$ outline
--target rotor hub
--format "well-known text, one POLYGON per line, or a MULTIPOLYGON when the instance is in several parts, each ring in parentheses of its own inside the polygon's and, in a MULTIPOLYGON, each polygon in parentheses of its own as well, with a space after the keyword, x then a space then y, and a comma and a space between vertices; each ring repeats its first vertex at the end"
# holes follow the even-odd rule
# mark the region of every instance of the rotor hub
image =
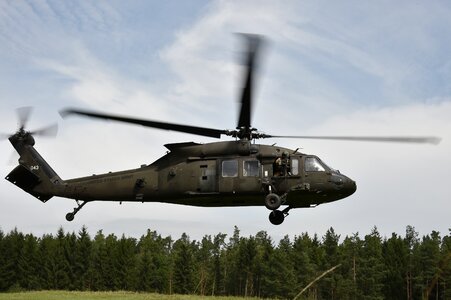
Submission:
POLYGON ((32 136, 30 132, 26 131, 22 128, 20 128, 15 134, 9 137, 9 139, 13 144, 16 143, 21 143, 25 145, 34 146, 35 144, 35 140, 33 136, 32 136))

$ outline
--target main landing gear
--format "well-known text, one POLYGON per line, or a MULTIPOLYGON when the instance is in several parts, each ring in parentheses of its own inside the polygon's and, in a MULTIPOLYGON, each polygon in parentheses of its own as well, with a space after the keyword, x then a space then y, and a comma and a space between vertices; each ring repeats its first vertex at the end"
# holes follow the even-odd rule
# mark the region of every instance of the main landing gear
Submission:
POLYGON ((80 204, 78 200, 75 200, 78 206, 76 208, 75 207, 73 212, 70 212, 66 214, 66 220, 70 222, 74 220, 75 215, 84 205, 88 203, 88 201, 84 201, 80 204))
POLYGON ((284 220, 287 215, 288 217, 288 213, 291 208, 292 207, 288 207, 281 211, 279 208, 281 205, 286 196, 286 194, 282 195, 281 197, 278 195, 274 193, 269 193, 265 198, 265 205, 267 209, 271 210, 271 214, 270 212, 269 217, 270 222, 274 225, 280 225, 284 220))

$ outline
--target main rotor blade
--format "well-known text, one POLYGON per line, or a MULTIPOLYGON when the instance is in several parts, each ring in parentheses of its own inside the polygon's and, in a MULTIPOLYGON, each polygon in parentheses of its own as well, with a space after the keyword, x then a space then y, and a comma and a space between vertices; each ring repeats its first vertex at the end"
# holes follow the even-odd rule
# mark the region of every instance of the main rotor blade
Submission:
POLYGON ((254 72, 256 65, 256 57, 258 53, 259 48, 262 41, 262 37, 258 35, 246 34, 242 34, 248 43, 248 47, 246 59, 244 63, 246 67, 245 80, 241 97, 240 99, 241 105, 237 129, 244 128, 249 129, 251 126, 252 100, 253 92, 253 82, 254 72))
POLYGON ((24 128, 31 114, 33 108, 31 107, 21 107, 16 109, 16 112, 18 116, 19 122, 19 128, 22 129, 24 128))
POLYGON ((81 110, 75 109, 66 109, 60 112, 61 116, 74 115, 74 114, 79 115, 95 118, 107 120, 117 121, 127 123, 142 125, 142 126, 175 131, 216 138, 220 138, 221 134, 227 134, 228 131, 224 130, 193 126, 177 124, 148 120, 139 119, 121 116, 100 113, 81 110))
POLYGON ((333 140, 356 141, 383 142, 413 143, 427 143, 436 145, 440 143, 441 139, 442 138, 431 136, 416 137, 398 136, 381 137, 359 136, 280 136, 262 134, 262 138, 289 138, 312 139, 333 140))
POLYGON ((35 130, 30 132, 31 135, 35 135, 51 137, 55 137, 58 131, 58 126, 57 124, 53 124, 37 130, 35 130))

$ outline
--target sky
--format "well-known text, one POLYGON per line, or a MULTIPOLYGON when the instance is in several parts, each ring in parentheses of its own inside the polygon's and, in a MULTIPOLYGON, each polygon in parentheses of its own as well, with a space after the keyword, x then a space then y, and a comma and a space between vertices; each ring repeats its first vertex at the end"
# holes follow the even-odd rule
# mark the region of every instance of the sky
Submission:
MULTIPOLYGON (((56 197, 44 204, 5 180, 0 181, 0 229, 7 232, 16 227, 23 232, 36 234, 55 233, 60 226, 69 231, 78 231, 84 224, 93 235, 98 231, 139 237, 149 229, 177 238, 185 231, 193 240, 220 233, 232 234, 235 225, 245 237, 266 230, 276 242, 286 234, 292 237, 305 232, 322 236, 330 226, 343 237, 356 233, 367 235, 375 225, 383 237, 394 232, 404 236, 406 225, 412 225, 422 236, 438 230, 443 236, 451 226, 451 155, 451 4, 444 1, 380 1, 372 3, 357 1, 85 1, 0 1, 0 132, 13 134, 17 127, 16 108, 26 106, 35 107, 27 128, 32 130, 55 122, 60 126, 56 139, 36 138, 36 149, 63 179, 134 168, 153 162, 166 153, 163 144, 186 141, 209 143, 217 140, 198 136, 74 117, 62 120, 57 111, 70 107, 219 129, 235 129, 242 75, 240 61, 242 41, 235 33, 253 33, 265 36, 264 50, 258 68, 252 125, 270 135, 431 135, 443 138, 439 145, 424 145, 304 140, 265 140, 259 142, 279 145, 315 155, 357 182, 357 192, 348 198, 311 209, 294 209, 281 226, 270 225, 266 207, 204 208, 157 203, 130 203, 98 202, 88 203, 70 224, 64 216, 75 207, 73 200, 56 197)), ((17 165, 10 142, 0 141, 0 168, 5 176, 17 165)))

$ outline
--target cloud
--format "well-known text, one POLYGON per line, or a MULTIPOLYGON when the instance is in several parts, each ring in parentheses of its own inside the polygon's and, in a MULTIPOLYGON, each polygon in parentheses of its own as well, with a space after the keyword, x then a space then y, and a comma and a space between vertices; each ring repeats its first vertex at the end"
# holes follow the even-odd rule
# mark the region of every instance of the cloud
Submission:
MULTIPOLYGON (((267 140, 262 143, 273 143, 316 154, 358 182, 358 192, 347 199, 308 210, 292 210, 283 226, 273 227, 267 220, 268 211, 264 208, 200 208, 159 204, 128 204, 120 207, 112 203, 91 203, 81 212, 73 224, 65 223, 64 214, 73 208, 74 202, 64 199, 53 199, 45 205, 5 181, 1 183, 2 211, 2 227, 36 228, 45 232, 62 224, 67 228, 77 230, 84 223, 94 229, 105 227, 112 231, 137 232, 147 224, 152 229, 178 236, 183 229, 196 238, 204 233, 230 232, 236 224, 246 235, 265 229, 273 236, 295 235, 305 231, 323 233, 332 225, 338 233, 366 232, 376 224, 382 233, 401 232, 408 223, 427 233, 434 228, 446 232, 449 194, 446 189, 449 165, 450 70, 449 51, 449 9, 447 5, 400 4, 401 9, 393 10, 390 2, 374 5, 295 2, 249 1, 213 1, 175 30, 161 20, 147 17, 135 23, 130 16, 138 15, 138 5, 125 10, 116 3, 102 2, 76 4, 50 1, 39 4, 23 2, 0 2, 0 9, 0 91, 2 99, 11 99, 0 104, 0 115, 6 127, 13 129, 16 121, 10 112, 25 103, 39 106, 29 127, 58 118, 56 111, 61 107, 76 106, 121 114, 217 128, 234 128, 236 123, 236 103, 241 87, 241 67, 238 60, 241 41, 232 32, 253 32, 268 36, 268 42, 260 69, 253 125, 271 134, 380 135, 438 135, 444 138, 440 146, 285 140, 267 140)), ((58 140, 37 140, 37 149, 63 178, 138 167, 165 154, 164 143, 191 140, 209 143, 211 139, 118 124, 73 118, 62 122, 58 140)), ((8 156, 11 147, 5 142, 0 149, 2 157, 8 156)))
MULTIPOLYGON (((451 147, 451 125, 448 117, 451 112, 451 100, 447 100, 437 104, 416 104, 379 109, 370 109, 345 116, 339 115, 309 132, 313 134, 330 134, 334 132, 339 135, 435 135, 444 138, 438 146, 426 145, 372 143, 303 141, 299 143, 292 141, 288 143, 294 147, 300 144, 304 147, 303 151, 316 154, 329 164, 357 181, 357 192, 350 197, 339 202, 326 205, 314 213, 329 221, 322 225, 314 220, 310 222, 323 229, 330 225, 338 228, 338 232, 364 231, 372 225, 377 225, 383 234, 388 234, 396 228, 400 231, 406 224, 411 224, 426 232, 434 229, 445 232, 449 226, 448 212, 451 208, 448 200, 449 194, 443 187, 451 176, 451 172, 447 166, 451 165, 451 159, 448 154, 451 147)), ((298 212, 302 215, 306 212, 298 212)))
POLYGON ((244 50, 241 38, 233 33, 248 32, 266 35, 271 32, 275 33, 283 26, 287 11, 274 4, 268 2, 263 6, 257 6, 253 3, 244 3, 219 1, 212 4, 208 7, 208 11, 189 27, 177 32, 174 42, 162 50, 160 55, 177 77, 177 82, 173 92, 177 102, 197 110, 202 109, 214 114, 206 119, 219 121, 215 112, 226 112, 225 118, 220 118, 229 121, 225 125, 232 129, 235 124, 236 111, 231 103, 237 101, 242 88, 241 67, 237 61, 238 53, 244 50))
MULTIPOLYGON (((269 131, 267 127, 259 126, 273 119, 272 114, 285 115, 290 127, 307 127, 313 122, 321 122, 338 113, 351 113, 367 106, 380 107, 418 102, 443 96, 443 92, 449 90, 451 85, 443 81, 447 76, 436 71, 450 65, 445 56, 432 59, 437 49, 450 48, 449 44, 431 34, 434 28, 443 28, 449 22, 440 7, 432 6, 432 12, 425 13, 415 5, 407 5, 406 9, 393 11, 386 5, 379 6, 331 5, 287 2, 282 6, 275 3, 221 1, 211 4, 205 14, 189 27, 178 31, 173 43, 161 51, 161 56, 177 77, 174 93, 174 102, 197 110, 201 109, 209 111, 207 119, 216 118, 215 112, 225 112, 224 127, 236 120, 235 111, 229 103, 237 98, 241 87, 240 68, 234 55, 241 41, 230 32, 256 32, 268 37, 267 56, 263 56, 260 80, 257 84, 255 122, 258 128, 269 131), (294 106, 307 113, 294 115, 294 106), (426 88, 426 83, 435 86, 435 90, 426 88), (435 82, 443 82, 439 87, 435 82), (430 77, 435 79, 432 83, 430 77)), ((277 129, 277 123, 269 127, 277 129)))

